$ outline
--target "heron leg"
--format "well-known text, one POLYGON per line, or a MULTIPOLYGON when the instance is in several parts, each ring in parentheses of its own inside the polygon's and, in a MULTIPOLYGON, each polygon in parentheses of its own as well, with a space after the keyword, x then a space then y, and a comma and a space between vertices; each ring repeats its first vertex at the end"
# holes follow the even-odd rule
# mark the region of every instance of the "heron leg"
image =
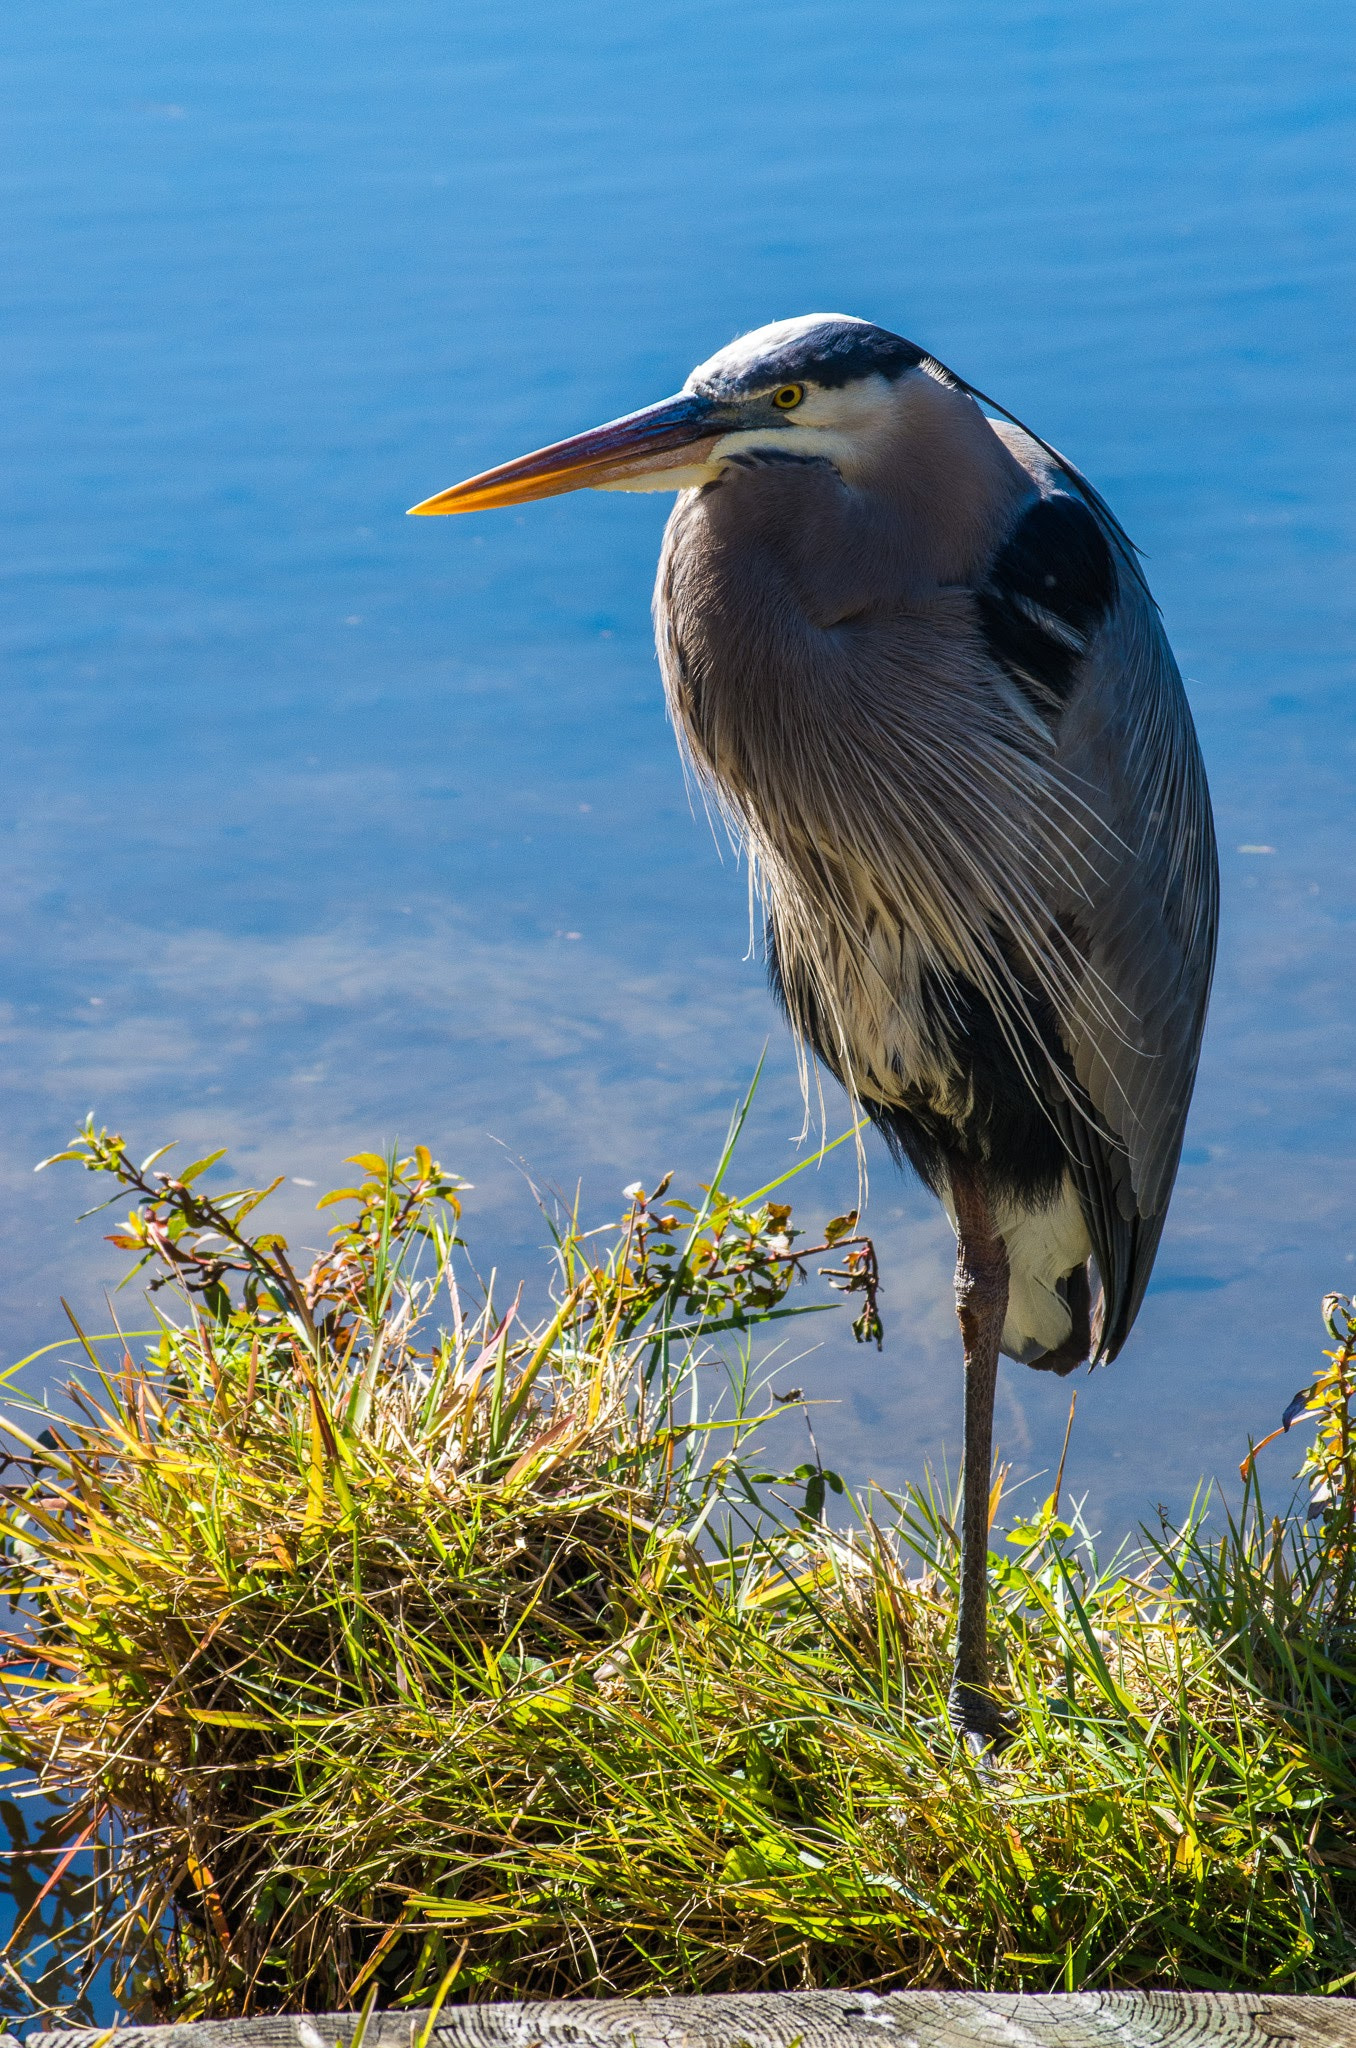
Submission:
POLYGON ((1001 1336, 1007 1310, 1009 1271, 1006 1248, 994 1220, 981 1172, 968 1162, 956 1161, 951 1170, 951 1190, 959 1239, 954 1291, 964 1351, 965 1407, 959 1608, 949 1712, 953 1726, 977 1748, 1002 1745, 1008 1732, 989 1689, 987 1630, 989 1515, 993 1413, 1001 1336))

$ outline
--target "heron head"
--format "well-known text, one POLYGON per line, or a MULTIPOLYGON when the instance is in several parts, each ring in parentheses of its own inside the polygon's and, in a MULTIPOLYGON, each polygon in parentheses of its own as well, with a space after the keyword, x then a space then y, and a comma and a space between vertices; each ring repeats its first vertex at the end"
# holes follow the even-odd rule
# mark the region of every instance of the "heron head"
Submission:
POLYGON ((917 346, 869 322, 840 314, 813 314, 764 326, 734 341, 694 370, 678 395, 459 483, 411 508, 416 515, 449 514, 512 505, 584 488, 635 491, 677 491, 712 482, 731 459, 756 451, 825 459, 845 468, 891 412, 900 379, 930 360, 917 346))

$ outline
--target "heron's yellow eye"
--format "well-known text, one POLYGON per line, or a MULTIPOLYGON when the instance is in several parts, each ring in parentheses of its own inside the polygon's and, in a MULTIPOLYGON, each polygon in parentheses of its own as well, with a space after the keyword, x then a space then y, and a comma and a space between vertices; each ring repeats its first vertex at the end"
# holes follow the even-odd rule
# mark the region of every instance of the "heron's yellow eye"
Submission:
POLYGON ((772 403, 777 409, 790 411, 801 403, 805 395, 803 386, 798 384, 788 384, 775 391, 772 396, 772 403))

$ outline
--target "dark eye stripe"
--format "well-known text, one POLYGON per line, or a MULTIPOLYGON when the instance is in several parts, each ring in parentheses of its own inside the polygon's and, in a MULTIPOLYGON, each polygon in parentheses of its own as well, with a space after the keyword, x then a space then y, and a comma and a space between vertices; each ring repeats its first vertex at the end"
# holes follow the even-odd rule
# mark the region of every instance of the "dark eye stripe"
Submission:
POLYGON ((727 366, 715 358, 708 374, 696 388, 716 397, 739 397, 766 390, 774 378, 786 383, 805 378, 826 389, 840 388, 863 377, 879 373, 892 380, 925 361, 925 351, 889 331, 867 323, 827 319, 769 352, 755 363, 727 366))

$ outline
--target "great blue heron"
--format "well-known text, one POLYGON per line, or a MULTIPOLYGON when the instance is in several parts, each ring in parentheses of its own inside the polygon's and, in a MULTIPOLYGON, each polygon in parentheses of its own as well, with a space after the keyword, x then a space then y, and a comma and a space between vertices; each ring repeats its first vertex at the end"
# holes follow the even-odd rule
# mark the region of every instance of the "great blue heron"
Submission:
POLYGON ((978 1746, 1005 1736, 988 1673, 986 1617, 992 1415, 999 1354, 1057 1374, 1116 1357, 1140 1308, 1164 1222, 1194 1080, 1214 958, 1219 881, 1207 784, 1181 679, 1134 549, 1102 498, 1064 457, 919 347, 859 318, 818 313, 764 326, 694 369, 679 395, 470 479, 412 508, 431 515, 510 505, 580 488, 679 492, 662 547, 654 604, 659 659, 678 739, 744 843, 766 895, 772 981, 794 1029, 942 1201, 957 1233, 956 1301, 966 1360, 961 1585, 950 1718, 978 1746))

